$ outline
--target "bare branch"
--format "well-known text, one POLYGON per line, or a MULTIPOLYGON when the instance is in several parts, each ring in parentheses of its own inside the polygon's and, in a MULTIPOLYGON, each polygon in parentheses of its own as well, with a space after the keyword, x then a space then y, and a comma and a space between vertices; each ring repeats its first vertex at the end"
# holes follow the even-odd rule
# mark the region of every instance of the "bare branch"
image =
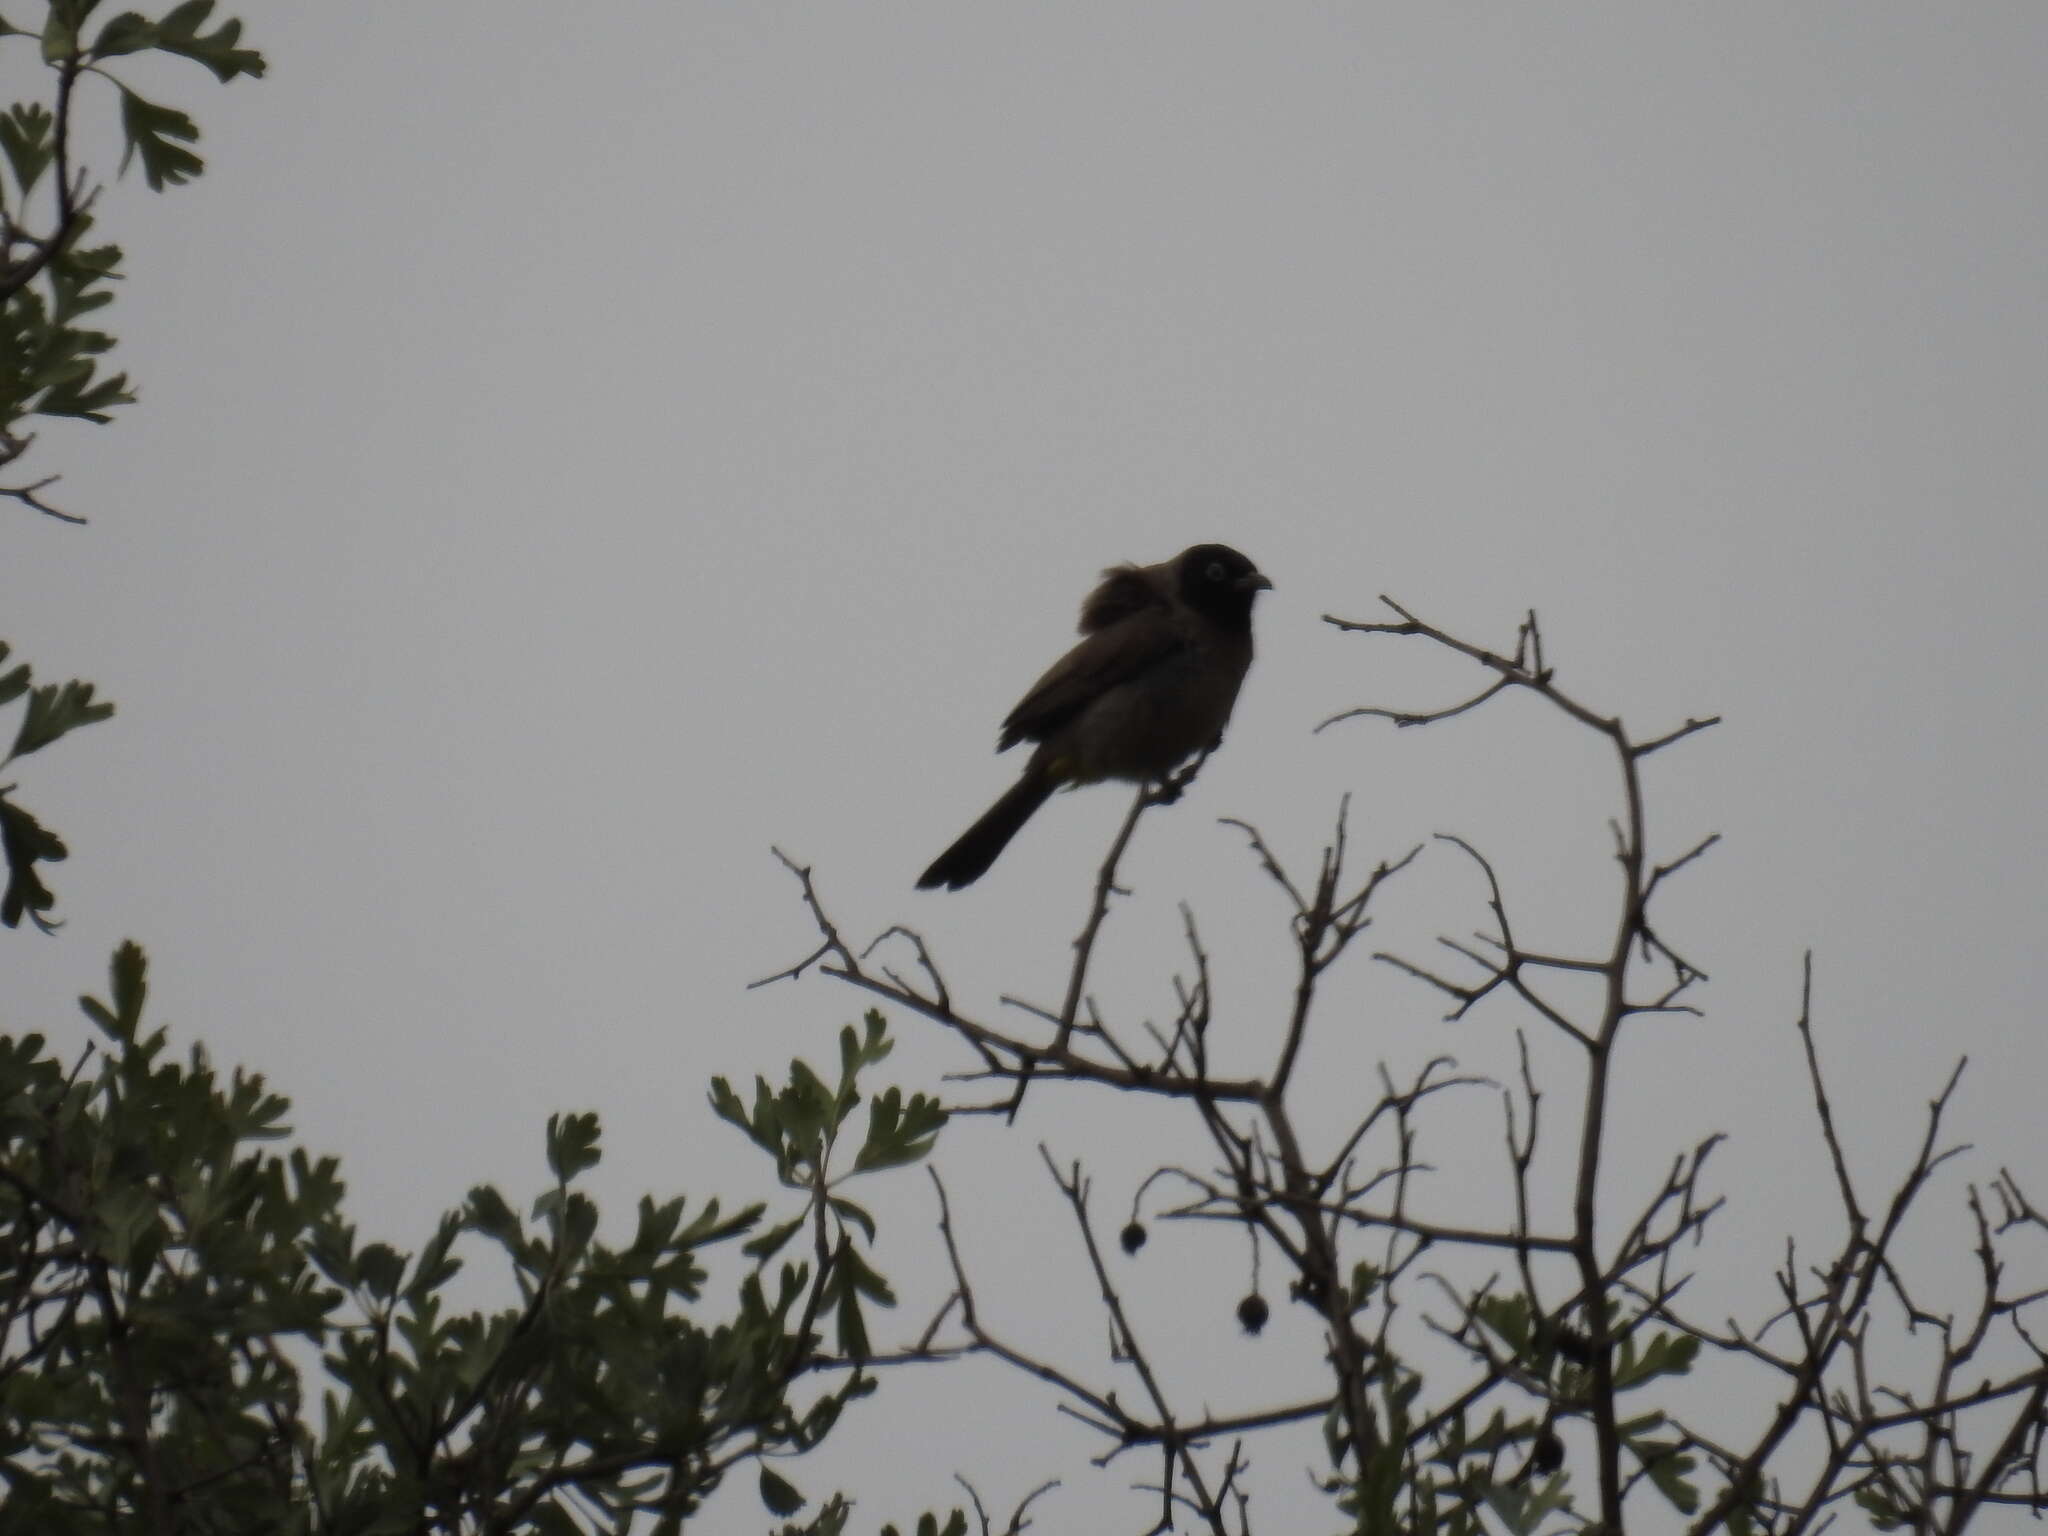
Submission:
POLYGON ((15 487, 0 487, 0 497, 12 498, 45 515, 73 525, 85 525, 88 520, 84 517, 68 513, 44 500, 37 494, 59 480, 59 476, 51 475, 25 486, 15 487))

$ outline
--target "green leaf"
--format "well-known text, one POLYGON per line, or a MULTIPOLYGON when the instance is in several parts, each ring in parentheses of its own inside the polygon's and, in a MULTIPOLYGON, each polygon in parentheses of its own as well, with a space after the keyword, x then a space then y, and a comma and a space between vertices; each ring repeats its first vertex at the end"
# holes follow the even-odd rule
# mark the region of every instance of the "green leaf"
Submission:
POLYGON ((145 951, 131 939, 118 947, 110 963, 110 984, 115 1018, 123 1036, 130 1039, 140 1030, 147 992, 145 951))
POLYGON ((452 1244, 463 1228, 459 1217, 451 1215, 443 1218, 434 1236, 413 1262, 412 1279, 405 1286, 406 1299, 416 1306, 426 1302, 462 1268, 462 1261, 451 1254, 452 1244))
POLYGON ((114 713, 114 706, 108 702, 93 703, 94 684, 73 680, 61 685, 49 684, 34 689, 10 754, 10 759, 26 756, 56 741, 71 730, 107 719, 114 713))
POLYGON ((101 58, 121 56, 155 48, 158 44, 158 28, 139 13, 130 11, 119 14, 103 28, 92 46, 92 53, 101 58))
POLYGON ((147 1230, 155 1224, 158 1214, 158 1204, 146 1186, 124 1182, 108 1190, 95 1203, 92 1214, 98 1224, 102 1253, 118 1268, 127 1269, 131 1254, 147 1230))
POLYGON ((308 1242, 306 1252, 322 1274, 342 1285, 351 1284, 354 1276, 355 1228, 344 1223, 332 1221, 321 1225, 308 1242))
POLYGON ((762 1149, 779 1158, 781 1150, 779 1119, 774 1113, 772 1097, 764 1079, 756 1078, 756 1111, 751 1117, 745 1105, 723 1076, 712 1078, 710 1101, 715 1114, 740 1129, 762 1149))
POLYGON ((1632 1440, 1628 1443, 1654 1484, 1681 1514, 1695 1513, 1699 1504, 1699 1493, 1686 1476, 1696 1465, 1695 1458, 1682 1452, 1677 1442, 1632 1440))
POLYGON ((877 1228, 872 1216, 860 1206, 840 1196, 829 1196, 828 1206, 844 1220, 849 1220, 860 1226, 871 1243, 875 1240, 877 1228))
POLYGON ((573 1259, 584 1251, 594 1237, 598 1222, 598 1211, 595 1203, 580 1193, 571 1193, 559 1205, 560 1222, 559 1229, 561 1248, 573 1259))
POLYGON ((583 1172, 597 1165, 601 1161, 599 1117, 593 1111, 578 1115, 550 1115, 547 1128, 547 1158, 550 1168, 558 1182, 566 1184, 583 1172))
POLYGON ((101 277, 114 275, 122 259, 122 248, 113 244, 94 247, 74 246, 67 250, 64 260, 66 265, 77 267, 82 272, 101 277))
POLYGON ((497 1242, 516 1257, 524 1245, 524 1234, 520 1221, 508 1203, 494 1186, 480 1185, 470 1189, 464 1212, 464 1222, 470 1229, 497 1242))
POLYGON ((124 172, 131 159, 139 154, 148 186, 157 191, 189 181, 203 170, 203 160, 183 145, 197 141, 199 130, 189 117, 176 109, 149 102, 123 85, 119 87, 122 98, 122 122, 127 144, 120 166, 124 172))
POLYGON ((893 1052, 894 1042, 886 1038, 886 1022, 882 1010, 871 1008, 863 1016, 865 1036, 861 1051, 862 1065, 877 1064, 893 1052))
POLYGON ((868 1266, 851 1244, 847 1243, 842 1245, 835 1257, 835 1263, 844 1282, 882 1306, 892 1307, 896 1304, 893 1292, 885 1278, 868 1266))
POLYGON ((936 1100, 922 1094, 914 1095, 905 1106, 900 1088, 892 1087, 870 1103, 867 1137, 854 1163, 855 1173, 907 1165, 922 1160, 932 1149, 938 1133, 946 1122, 946 1113, 936 1100))
POLYGON ((1519 1489, 1501 1485, 1489 1485, 1482 1490, 1483 1500, 1507 1530, 1519 1536, 1533 1536, 1549 1515, 1569 1506, 1570 1501, 1564 1478, 1556 1475, 1540 1485, 1519 1489))
POLYGON ((883 1034, 884 1024, 878 1011, 871 1009, 865 1017, 866 1035, 864 1041, 850 1026, 842 1027, 839 1038, 841 1065, 840 1087, 837 1096, 841 1119, 859 1102, 854 1086, 859 1071, 888 1057, 894 1046, 883 1034))
POLYGON ((837 1342, 840 1353, 847 1358, 858 1361, 868 1360, 872 1352, 870 1341, 856 1290, 849 1286, 841 1292, 836 1312, 837 1342))
POLYGON ((1661 1376, 1688 1374, 1698 1352, 1699 1340, 1692 1336, 1666 1333, 1652 1336, 1638 1354, 1634 1334, 1625 1340, 1614 1370, 1616 1391, 1627 1390, 1661 1376))
POLYGON ((82 20, 76 0, 52 0, 41 38, 42 55, 45 63, 57 63, 74 57, 78 50, 78 26, 82 20))
POLYGON ((117 405, 132 403, 135 397, 129 389, 127 375, 119 374, 93 382, 92 369, 88 366, 77 371, 58 387, 52 388, 34 407, 42 415, 83 419, 104 425, 111 420, 106 410, 117 405))
POLYGON ((785 1134, 792 1138, 801 1137, 807 1139, 819 1136, 831 1125, 836 1124, 835 1106, 836 1096, 829 1091, 806 1062, 792 1060, 789 1083, 778 1097, 782 1109, 785 1134))
POLYGON ((771 1514, 778 1516, 792 1515, 808 1501, 792 1484, 764 1465, 760 1469, 759 1487, 762 1501, 771 1514))
POLYGON ((213 9, 213 0, 187 0, 168 13, 158 25, 155 46, 162 51, 189 58, 209 68, 223 84, 243 74, 261 78, 266 68, 264 57, 257 51, 236 47, 242 29, 240 20, 227 19, 210 35, 198 31, 213 9))
POLYGON ((55 927, 41 915, 55 906, 55 896, 40 878, 34 866, 39 862, 61 862, 69 852, 59 837, 41 825, 28 811, 7 797, 6 789, 0 789, 0 853, 4 853, 8 876, 4 892, 0 897, 0 924, 16 928, 25 913, 46 933, 55 927))
POLYGON ((773 1258, 805 1225, 809 1217, 800 1215, 792 1220, 772 1228, 747 1242, 741 1250, 747 1257, 763 1262, 773 1258))
POLYGON ((0 152, 5 154, 24 198, 28 196, 54 157, 54 143, 51 137, 53 113, 39 103, 17 104, 0 117, 0 152))
POLYGON ((743 1208, 732 1216, 721 1216, 719 1202, 715 1198, 707 1203, 675 1239, 676 1246, 681 1250, 726 1240, 752 1228, 765 1212, 765 1206, 759 1203, 743 1208))
POLYGON ((854 1507, 843 1494, 834 1493, 809 1521, 801 1525, 792 1524, 781 1527, 773 1536, 843 1536, 854 1507))
POLYGON ((1360 1261, 1354 1266, 1350 1281, 1348 1297, 1351 1311, 1356 1312, 1364 1309, 1378 1289, 1383 1275, 1377 1267, 1366 1261, 1360 1261))
MULTIPOLYGON (((0 676, 0 707, 10 704, 27 690, 32 674, 30 665, 23 663, 10 672, 0 676)), ((4 642, 0 642, 0 662, 4 660, 9 651, 4 642)))
POLYGON ((379 1301, 389 1301, 396 1295, 406 1267, 405 1258, 389 1245, 380 1242, 367 1245, 356 1255, 357 1273, 363 1286, 379 1301))
POLYGON ((1513 1295, 1480 1297, 1475 1310, 1480 1320, 1495 1333, 1519 1356, 1527 1350, 1530 1338, 1531 1305, 1526 1297, 1513 1295))
POLYGON ((642 1195, 637 1210, 637 1228, 634 1240, 627 1252, 637 1258, 646 1259, 661 1253, 670 1243, 680 1223, 685 1201, 681 1196, 657 1206, 650 1195, 642 1195))
POLYGON ((1876 1487, 1867 1487, 1854 1494, 1854 1501, 1870 1516, 1873 1527, 1881 1532, 1900 1528, 1908 1522, 1909 1514, 1897 1505, 1883 1489, 1876 1487))

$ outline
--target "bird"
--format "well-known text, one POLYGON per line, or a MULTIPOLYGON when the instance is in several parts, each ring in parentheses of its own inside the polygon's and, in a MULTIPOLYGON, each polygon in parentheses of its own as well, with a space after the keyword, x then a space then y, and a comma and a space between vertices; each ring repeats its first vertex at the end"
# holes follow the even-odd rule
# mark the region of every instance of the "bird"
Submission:
POLYGON ((1223 544, 1202 543, 1158 564, 1111 566, 1081 607, 1078 629, 1084 638, 1049 668, 1001 723, 998 752, 1028 741, 1037 744, 1018 781, 924 871, 916 886, 960 890, 980 878, 1039 807, 1058 789, 1108 780, 1160 782, 1182 761, 1219 744, 1253 655, 1251 622, 1254 599, 1273 585, 1246 556, 1223 544))

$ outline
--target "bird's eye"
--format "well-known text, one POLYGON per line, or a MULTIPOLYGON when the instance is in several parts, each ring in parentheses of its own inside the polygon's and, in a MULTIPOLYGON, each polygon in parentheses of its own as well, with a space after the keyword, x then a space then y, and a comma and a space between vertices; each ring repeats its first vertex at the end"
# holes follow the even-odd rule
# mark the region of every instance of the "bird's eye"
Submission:
POLYGON ((1212 561, 1206 568, 1205 577, 1210 583, 1221 584, 1227 580, 1227 573, 1222 563, 1218 561, 1212 561))

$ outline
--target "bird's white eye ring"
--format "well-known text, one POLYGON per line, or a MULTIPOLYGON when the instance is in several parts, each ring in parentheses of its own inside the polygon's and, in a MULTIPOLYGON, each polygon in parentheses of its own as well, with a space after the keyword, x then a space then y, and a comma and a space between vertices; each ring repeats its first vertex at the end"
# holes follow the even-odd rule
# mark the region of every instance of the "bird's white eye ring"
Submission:
POLYGON ((1212 561, 1208 566, 1205 573, 1206 579, 1213 583, 1221 583, 1227 579, 1227 572, 1220 561, 1212 561))

